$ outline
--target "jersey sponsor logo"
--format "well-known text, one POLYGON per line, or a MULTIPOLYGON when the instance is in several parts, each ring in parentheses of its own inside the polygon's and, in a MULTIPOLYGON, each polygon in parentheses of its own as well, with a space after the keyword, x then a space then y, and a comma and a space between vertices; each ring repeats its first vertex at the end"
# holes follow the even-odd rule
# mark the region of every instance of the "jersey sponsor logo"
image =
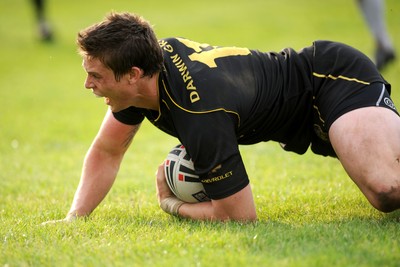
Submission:
POLYGON ((222 165, 221 164, 217 165, 216 167, 213 167, 215 168, 211 170, 211 173, 215 173, 220 169, 222 168, 222 165))
POLYGON ((220 181, 230 177, 233 175, 233 171, 229 171, 224 174, 210 178, 202 179, 201 180, 202 183, 211 183, 220 181))
POLYGON ((160 47, 165 51, 171 54, 170 57, 175 66, 181 75, 184 83, 185 83, 186 87, 186 89, 191 92, 189 92, 189 96, 191 103, 194 103, 200 100, 200 96, 195 85, 194 84, 193 80, 185 63, 179 55, 179 54, 175 53, 173 48, 167 41, 163 40, 159 40, 160 47))
POLYGON ((386 94, 387 92, 385 84, 382 84, 382 86, 381 93, 377 102, 376 101, 376 106, 381 106, 383 99, 383 104, 390 108, 394 110, 396 110, 396 108, 393 102, 389 97, 385 96, 385 92, 386 94))
POLYGON ((395 106, 393 102, 390 98, 386 97, 384 99, 385 106, 386 105, 391 108, 391 109, 396 110, 395 106))

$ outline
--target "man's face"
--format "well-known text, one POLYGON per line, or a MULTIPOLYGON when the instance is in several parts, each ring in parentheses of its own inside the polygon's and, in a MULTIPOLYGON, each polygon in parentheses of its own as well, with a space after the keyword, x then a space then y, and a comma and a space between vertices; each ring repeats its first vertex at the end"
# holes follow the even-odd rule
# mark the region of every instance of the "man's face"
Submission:
POLYGON ((129 74, 123 75, 120 80, 121 81, 116 81, 113 71, 105 66, 99 59, 94 58, 84 57, 82 62, 83 67, 87 73, 87 77, 85 81, 85 88, 92 90, 93 94, 99 97, 104 97, 105 103, 110 106, 111 109, 114 113, 127 108, 130 106, 129 102, 133 97, 129 82, 129 74))

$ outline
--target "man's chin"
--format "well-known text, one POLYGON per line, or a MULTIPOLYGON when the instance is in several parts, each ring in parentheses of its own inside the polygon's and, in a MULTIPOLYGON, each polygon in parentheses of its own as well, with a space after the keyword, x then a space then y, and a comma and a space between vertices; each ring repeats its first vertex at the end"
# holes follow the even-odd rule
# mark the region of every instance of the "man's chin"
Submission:
POLYGON ((109 107, 112 112, 114 113, 119 112, 129 107, 114 106, 112 106, 110 105, 109 107))

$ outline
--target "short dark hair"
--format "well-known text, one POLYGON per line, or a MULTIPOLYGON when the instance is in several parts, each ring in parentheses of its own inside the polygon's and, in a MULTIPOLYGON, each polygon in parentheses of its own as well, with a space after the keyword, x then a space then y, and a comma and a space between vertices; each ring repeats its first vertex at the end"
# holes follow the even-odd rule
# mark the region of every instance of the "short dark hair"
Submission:
POLYGON ((150 76, 161 71, 163 63, 162 52, 155 34, 150 24, 141 16, 129 13, 116 13, 112 12, 106 16, 104 20, 85 29, 78 33, 77 43, 79 48, 79 52, 82 56, 86 56, 99 59, 102 63, 113 71, 116 79, 119 80, 121 76, 129 72, 133 66, 143 69, 145 76, 150 76))

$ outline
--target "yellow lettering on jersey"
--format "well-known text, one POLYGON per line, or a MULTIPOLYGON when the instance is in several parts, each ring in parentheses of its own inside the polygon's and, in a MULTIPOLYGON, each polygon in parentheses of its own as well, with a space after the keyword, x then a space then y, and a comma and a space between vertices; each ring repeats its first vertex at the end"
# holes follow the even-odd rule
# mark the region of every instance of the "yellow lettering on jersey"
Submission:
MULTIPOLYGON (((171 59, 177 69, 181 75, 184 82, 187 90, 191 90, 193 92, 190 92, 189 96, 191 103, 194 103, 200 100, 200 97, 194 84, 186 65, 179 55, 175 54, 170 56, 171 59)), ((166 51, 172 53, 174 52, 172 47, 166 42, 160 42, 160 46, 166 51), (166 49, 171 49, 169 50, 166 49)))
POLYGON ((199 99, 200 101, 200 97, 199 94, 195 91, 194 91, 190 93, 190 99, 192 103, 197 102, 199 99))
POLYGON ((189 59, 193 61, 198 61, 205 64, 211 68, 216 68, 217 66, 215 60, 218 58, 234 56, 243 56, 251 54, 250 50, 246 48, 230 47, 221 47, 211 46, 207 44, 202 44, 186 39, 180 38, 176 38, 186 46, 193 49, 196 52, 189 55, 189 59))
POLYGON ((226 173, 225 174, 210 178, 202 179, 201 182, 204 183, 210 183, 217 182, 230 177, 233 175, 233 171, 230 171, 226 173))
POLYGON ((185 82, 190 79, 191 79, 191 76, 189 75, 189 71, 188 71, 186 66, 183 61, 180 61, 180 62, 176 64, 176 66, 178 70, 181 74, 184 80, 184 82, 185 82))
POLYGON ((173 51, 173 47, 170 45, 164 40, 159 40, 159 44, 161 48, 162 48, 166 51, 170 53, 174 52, 173 51))
POLYGON ((187 90, 196 90, 196 88, 193 83, 193 81, 194 80, 190 79, 186 86, 187 90))
POLYGON ((186 73, 182 75, 182 77, 185 83, 189 80, 191 80, 191 77, 187 71, 186 73))

